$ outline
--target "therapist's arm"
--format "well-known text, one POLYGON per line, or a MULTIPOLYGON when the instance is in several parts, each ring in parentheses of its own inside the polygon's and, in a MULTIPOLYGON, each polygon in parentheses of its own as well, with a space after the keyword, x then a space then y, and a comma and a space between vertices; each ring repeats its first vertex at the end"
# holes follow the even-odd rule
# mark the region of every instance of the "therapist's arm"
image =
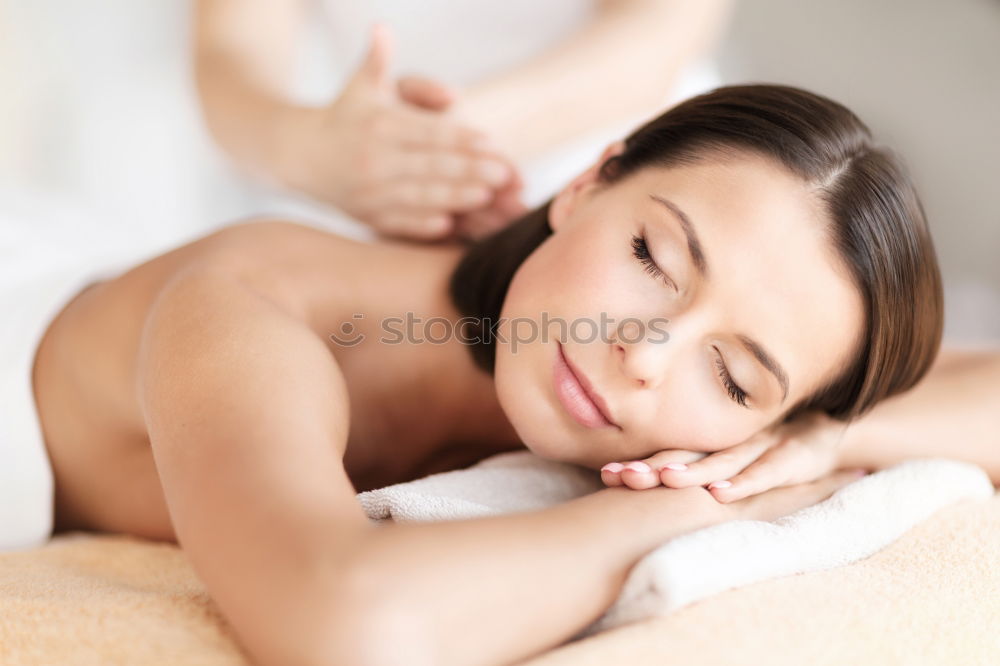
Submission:
POLYGON ((296 53, 295 42, 303 29, 307 14, 305 0, 196 0, 193 9, 194 74, 206 124, 218 143, 238 164, 261 177, 272 177, 273 165, 277 162, 279 121, 292 111, 293 105, 286 101, 296 53))
POLYGON ((662 108, 662 103, 683 67, 708 51, 717 39, 729 14, 731 0, 601 0, 593 18, 580 29, 533 60, 465 89, 460 111, 468 121, 490 133, 516 160, 528 159, 561 142, 608 123, 628 121, 641 114, 653 115, 662 108))
POLYGON ((432 80, 411 77, 397 82, 391 78, 391 35, 384 29, 374 29, 366 56, 333 100, 320 106, 298 105, 290 96, 287 83, 292 77, 296 39, 308 17, 300 0, 197 0, 194 15, 195 77, 206 124, 217 142, 236 164, 254 175, 332 205, 388 235, 429 240, 475 231, 459 217, 470 212, 486 212, 504 221, 519 210, 508 201, 516 193, 518 180, 510 161, 487 143, 482 132, 458 123, 443 111, 451 102, 451 93, 432 80))

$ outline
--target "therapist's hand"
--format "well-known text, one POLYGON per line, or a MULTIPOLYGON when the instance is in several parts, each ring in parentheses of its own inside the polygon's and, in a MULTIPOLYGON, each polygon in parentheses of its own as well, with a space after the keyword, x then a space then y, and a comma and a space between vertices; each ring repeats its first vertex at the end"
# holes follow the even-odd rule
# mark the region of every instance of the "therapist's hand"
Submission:
MULTIPOLYGON (((488 205, 470 211, 456 213, 453 217, 453 236, 463 240, 477 240, 507 226, 516 218, 528 211, 521 199, 523 183, 517 170, 512 168, 512 177, 505 185, 495 191, 488 205)), ((452 89, 436 81, 418 76, 406 76, 398 81, 399 95, 404 101, 428 110, 446 112, 456 103, 457 95, 452 89)), ((499 154, 499 150, 491 146, 490 151, 499 154)))
POLYGON ((280 124, 278 139, 281 149, 279 171, 287 185, 332 204, 386 235, 429 240, 460 236, 469 230, 459 224, 465 215, 486 215, 500 206, 504 217, 513 207, 509 200, 521 183, 512 164, 492 146, 487 136, 444 112, 454 99, 452 91, 427 79, 405 78, 395 85, 389 75, 390 45, 387 30, 381 25, 374 29, 369 53, 337 99, 327 107, 291 109, 280 124))

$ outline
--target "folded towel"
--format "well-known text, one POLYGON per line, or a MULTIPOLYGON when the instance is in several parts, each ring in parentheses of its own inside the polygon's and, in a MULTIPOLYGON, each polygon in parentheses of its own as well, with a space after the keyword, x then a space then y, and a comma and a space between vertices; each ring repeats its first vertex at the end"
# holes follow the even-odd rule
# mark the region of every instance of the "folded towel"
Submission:
MULTIPOLYGON (((976 465, 945 459, 918 459, 872 474, 844 487, 825 501, 773 521, 731 521, 674 538, 645 556, 631 569, 619 597, 603 616, 579 633, 577 638, 653 616, 665 614, 713 594, 768 579, 831 568, 869 557, 942 507, 960 500, 990 497, 994 489, 986 473, 976 465)), ((527 451, 501 453, 466 468, 357 494, 357 498, 372 521, 444 521, 543 509, 604 488, 597 473, 574 465, 545 460, 527 451)))

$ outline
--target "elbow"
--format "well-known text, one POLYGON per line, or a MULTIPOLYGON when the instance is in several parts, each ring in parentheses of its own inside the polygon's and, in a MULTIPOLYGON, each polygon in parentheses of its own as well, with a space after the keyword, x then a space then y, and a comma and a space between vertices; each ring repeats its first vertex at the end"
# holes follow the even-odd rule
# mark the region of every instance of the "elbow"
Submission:
MULTIPOLYGON (((433 655, 426 644, 426 634, 420 631, 420 615, 404 609, 385 593, 374 590, 369 583, 358 584, 358 577, 340 575, 336 585, 325 586, 324 599, 302 606, 290 594, 286 604, 272 604, 270 612, 262 613, 250 627, 244 622, 238 629, 240 640, 255 666, 327 666, 334 664, 357 666, 438 666, 444 663, 433 655), (280 613, 282 606, 293 612, 280 613)), ((378 588, 385 590, 389 588, 380 584, 378 588)))
POLYGON ((324 637, 320 652, 323 658, 320 663, 329 664, 350 664, 360 666, 441 666, 449 663, 445 655, 433 643, 434 632, 426 625, 426 616, 411 604, 405 603, 399 593, 400 588, 389 581, 383 572, 374 572, 357 570, 338 603, 338 610, 329 631, 324 637))

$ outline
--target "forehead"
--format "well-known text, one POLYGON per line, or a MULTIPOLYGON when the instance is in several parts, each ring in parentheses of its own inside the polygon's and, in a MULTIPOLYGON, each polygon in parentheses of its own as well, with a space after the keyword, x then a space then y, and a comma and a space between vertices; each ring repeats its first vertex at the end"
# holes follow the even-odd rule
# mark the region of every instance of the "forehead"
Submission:
MULTIPOLYGON (((661 225, 670 238, 687 245, 680 224, 673 214, 649 195, 667 199, 686 214, 700 241, 709 268, 708 278, 696 297, 718 314, 725 333, 745 334, 761 343, 787 370, 791 385, 790 398, 804 396, 819 387, 850 360, 863 323, 862 301, 847 268, 831 241, 828 218, 819 197, 800 179, 775 161, 753 155, 737 155, 675 167, 643 169, 620 184, 630 203, 648 225, 661 225)), ((685 280, 695 280, 694 268, 689 262, 685 280)))

